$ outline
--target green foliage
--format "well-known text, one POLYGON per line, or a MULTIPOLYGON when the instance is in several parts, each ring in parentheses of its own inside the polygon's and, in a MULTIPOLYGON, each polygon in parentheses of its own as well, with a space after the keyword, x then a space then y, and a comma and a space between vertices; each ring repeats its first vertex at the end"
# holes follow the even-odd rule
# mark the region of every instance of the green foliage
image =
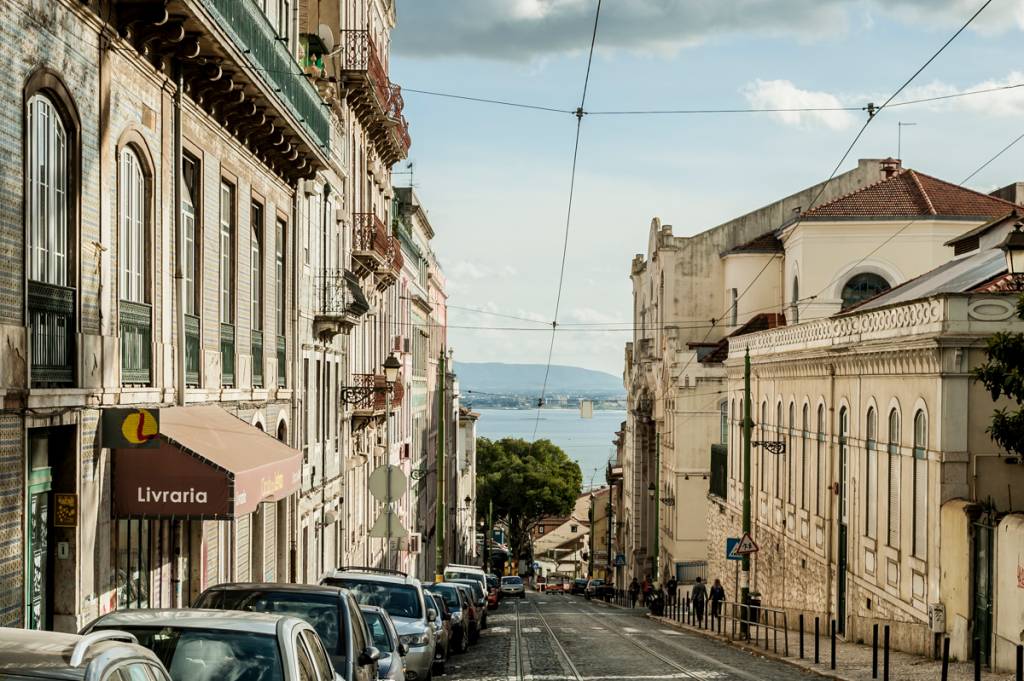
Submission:
MULTIPOLYGON (((987 362, 973 370, 974 378, 988 389, 993 400, 1003 397, 1013 401, 1018 407, 1014 410, 1003 407, 994 411, 991 424, 986 431, 994 441, 1011 455, 1019 456, 1024 455, 1024 404, 1024 334, 1004 332, 998 332, 987 340, 987 362)), ((1024 296, 1020 296, 1017 306, 1017 316, 1024 320, 1024 296)))
POLYGON ((529 532, 536 523, 544 517, 569 515, 582 488, 582 474, 578 464, 567 456, 565 452, 548 440, 526 441, 522 439, 506 438, 495 441, 484 438, 477 438, 477 510, 486 515, 489 503, 493 503, 494 521, 502 520, 508 525, 510 549, 514 558, 525 556, 529 546, 529 532))

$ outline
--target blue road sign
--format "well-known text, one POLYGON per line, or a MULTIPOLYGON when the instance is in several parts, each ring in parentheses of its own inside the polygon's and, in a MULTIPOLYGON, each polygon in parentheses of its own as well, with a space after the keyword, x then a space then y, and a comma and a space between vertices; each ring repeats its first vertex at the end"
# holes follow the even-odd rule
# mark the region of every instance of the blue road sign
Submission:
POLYGON ((626 562, 624 554, 618 553, 615 558, 614 563, 615 566, 620 567, 624 566, 626 562))
POLYGON ((741 560, 743 556, 735 552, 735 550, 741 542, 740 538, 728 537, 726 540, 726 556, 727 560, 741 560))

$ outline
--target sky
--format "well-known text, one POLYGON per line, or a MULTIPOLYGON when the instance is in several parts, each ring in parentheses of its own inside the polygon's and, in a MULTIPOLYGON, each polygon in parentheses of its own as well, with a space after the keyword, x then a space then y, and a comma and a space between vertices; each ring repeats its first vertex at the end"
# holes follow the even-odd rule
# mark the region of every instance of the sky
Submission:
MULTIPOLYGON (((865 120, 865 112, 841 112, 615 116, 596 112, 620 110, 861 106, 882 103, 985 3, 975 0, 604 0, 581 126, 575 186, 553 362, 621 374, 632 304, 629 268, 635 254, 646 252, 651 219, 657 216, 679 236, 695 234, 827 178, 865 120)), ((396 165, 395 184, 413 182, 436 232, 434 246, 448 280, 450 343, 459 361, 546 362, 557 295, 577 120, 574 114, 507 107, 414 93, 422 90, 532 104, 573 112, 580 103, 597 0, 398 0, 398 25, 392 36, 391 79, 402 86, 412 139, 411 171, 396 165)), ((897 156, 898 122, 902 122, 903 165, 957 183, 1024 132, 1024 86, 998 92, 885 110, 877 115, 840 170, 853 169, 858 159, 897 156)), ((1024 0, 993 0, 975 21, 895 101, 1024 83, 1024 0)), ((1024 179, 1023 140, 972 178, 966 185, 985 192, 1024 179)))

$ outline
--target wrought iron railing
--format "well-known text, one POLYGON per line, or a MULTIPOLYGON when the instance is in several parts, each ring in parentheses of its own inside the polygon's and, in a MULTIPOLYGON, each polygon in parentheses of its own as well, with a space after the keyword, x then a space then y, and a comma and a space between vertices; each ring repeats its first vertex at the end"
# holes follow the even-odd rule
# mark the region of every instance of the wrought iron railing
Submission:
POLYGON ((201 0, 205 7, 222 20, 218 23, 224 30, 228 31, 256 69, 259 75, 278 96, 325 150, 329 147, 330 123, 328 112, 316 89, 301 73, 299 64, 266 17, 253 2, 234 0, 201 0))
POLYGON ((397 237, 391 237, 391 269, 396 273, 400 273, 404 265, 404 256, 402 252, 401 243, 397 237))
POLYGON ((315 314, 322 315, 340 315, 345 313, 350 301, 350 297, 344 269, 337 268, 320 270, 314 276, 313 304, 315 314))
POLYGON ((200 320, 196 315, 184 315, 185 327, 185 382, 188 387, 198 387, 199 383, 201 354, 200 335, 200 320))
POLYGON ((67 386, 75 383, 75 289, 36 281, 28 281, 28 307, 31 338, 31 362, 32 382, 34 386, 67 386))
POLYGON ((354 241, 353 250, 364 252, 375 252, 386 259, 390 256, 391 248, 391 238, 383 221, 373 213, 353 213, 353 237, 354 241))
POLYGON ((341 69, 349 71, 365 71, 372 82, 374 94, 383 110, 387 112, 391 107, 391 85, 372 36, 368 30, 356 29, 340 30, 341 49, 339 53, 341 60, 341 69))
POLYGON ((286 338, 282 334, 277 337, 277 359, 278 387, 285 387, 287 383, 287 359, 286 338))
POLYGON ((394 117, 395 124, 393 128, 393 134, 395 134, 397 140, 402 149, 407 153, 411 145, 411 137, 409 131, 409 127, 407 119, 403 116, 394 117))
POLYGON ((222 375, 221 382, 224 387, 235 387, 235 327, 231 324, 221 323, 220 328, 220 346, 222 375))
POLYGON ((254 329, 251 332, 252 377, 252 383, 254 388, 260 388, 264 387, 264 344, 262 331, 254 329))
POLYGON ((123 385, 150 385, 152 381, 152 307, 147 304, 121 300, 119 312, 121 343, 121 380, 123 385))
POLYGON ((404 399, 405 389, 401 376, 394 384, 392 388, 392 408, 400 407, 404 399))
POLYGON ((377 374, 353 374, 352 378, 354 387, 369 389, 360 398, 352 403, 354 410, 368 410, 383 411, 387 406, 388 393, 385 375, 377 374))

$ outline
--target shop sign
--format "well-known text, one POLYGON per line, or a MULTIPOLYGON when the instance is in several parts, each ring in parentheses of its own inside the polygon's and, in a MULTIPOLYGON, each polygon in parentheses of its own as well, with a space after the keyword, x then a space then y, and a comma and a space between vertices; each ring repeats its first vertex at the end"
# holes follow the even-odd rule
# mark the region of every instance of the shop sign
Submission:
POLYGON ((77 527, 78 523, 78 495, 73 493, 54 493, 54 527, 77 527))
POLYGON ((159 425, 159 410, 142 408, 127 409, 119 408, 103 409, 101 425, 101 446, 107 448, 137 448, 154 447, 158 445, 159 425))

